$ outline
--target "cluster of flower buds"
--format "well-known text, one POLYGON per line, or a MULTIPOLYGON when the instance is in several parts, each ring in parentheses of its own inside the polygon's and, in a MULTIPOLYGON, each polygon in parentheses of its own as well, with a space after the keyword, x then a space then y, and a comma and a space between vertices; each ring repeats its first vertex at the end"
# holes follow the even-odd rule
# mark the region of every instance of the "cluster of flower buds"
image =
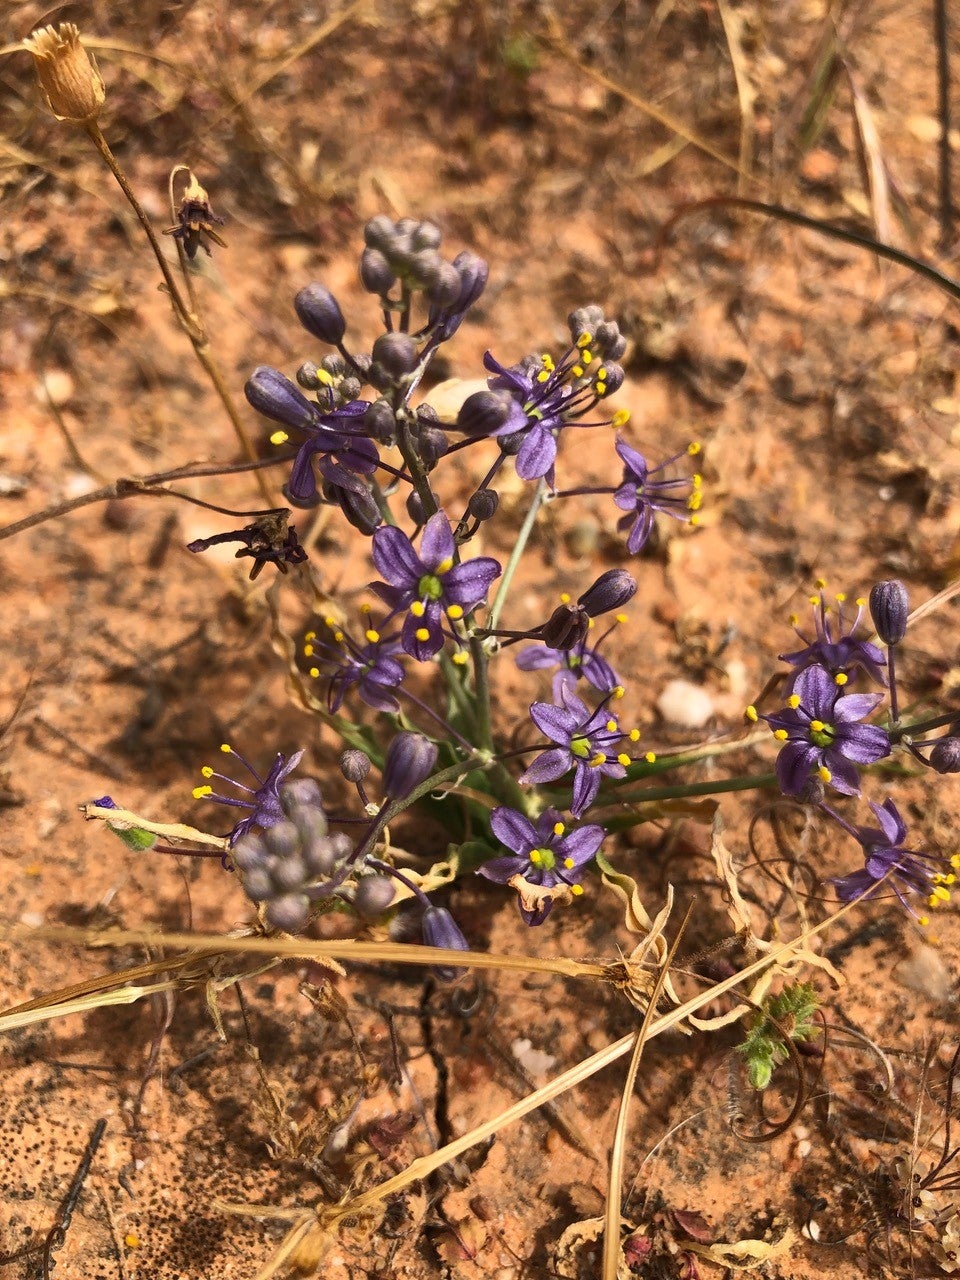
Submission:
POLYGON ((290 932, 300 931, 308 920, 313 899, 307 890, 329 880, 339 864, 352 852, 352 842, 344 834, 330 834, 319 785, 313 779, 305 778, 286 783, 279 792, 284 817, 265 829, 248 831, 237 840, 231 851, 231 858, 241 877, 245 892, 254 902, 264 904, 264 917, 271 926, 290 932))
POLYGON ((417 292, 424 294, 430 309, 428 328, 443 327, 442 340, 449 338, 459 325, 464 313, 479 297, 485 287, 488 271, 486 262, 470 252, 462 252, 451 262, 445 261, 439 251, 442 237, 440 229, 431 222, 406 217, 395 222, 384 214, 369 220, 364 231, 365 248, 360 258, 360 275, 364 288, 380 297, 386 307, 392 307, 388 294, 399 282, 404 299, 417 292))

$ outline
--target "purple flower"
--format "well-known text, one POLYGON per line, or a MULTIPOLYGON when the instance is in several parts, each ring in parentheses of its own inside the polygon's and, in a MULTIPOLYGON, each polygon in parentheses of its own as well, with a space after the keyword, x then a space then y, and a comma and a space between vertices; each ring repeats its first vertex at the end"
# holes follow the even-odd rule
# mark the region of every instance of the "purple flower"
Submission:
POLYGON ((426 661, 442 648, 444 642, 443 615, 452 623, 457 623, 484 600, 491 584, 501 573, 501 565, 491 557, 479 557, 457 564, 455 543, 449 522, 443 512, 437 512, 424 525, 419 556, 406 533, 393 526, 383 526, 374 533, 372 555, 375 566, 386 581, 372 584, 372 588, 392 611, 391 617, 406 609, 401 638, 402 649, 419 661, 426 661))
MULTIPOLYGON (((816 596, 811 597, 810 602, 813 607, 815 637, 812 641, 797 631, 806 646, 798 651, 780 655, 780 659, 795 668, 788 683, 788 692, 792 692, 800 672, 813 665, 825 668, 831 675, 846 674, 856 668, 861 668, 877 683, 886 684, 885 657, 877 646, 855 635, 862 617, 865 600, 856 600, 857 610, 853 619, 844 617, 845 594, 836 596, 837 611, 835 616, 827 603, 821 586, 816 596)), ((794 617, 790 621, 796 630, 799 619, 794 617)))
MULTIPOLYGON (((304 656, 319 658, 330 673, 326 701, 331 712, 338 711, 348 690, 355 686, 362 702, 378 711, 397 713, 400 705, 393 693, 403 680, 405 671, 397 656, 402 650, 398 636, 383 636, 372 626, 366 627, 363 643, 356 641, 330 616, 323 619, 331 638, 323 641, 312 631, 305 635, 304 656)), ((322 670, 311 666, 309 674, 318 679, 322 670)))
MULTIPOLYGON (((607 709, 608 698, 593 712, 565 685, 560 690, 560 706, 536 702, 530 708, 531 719, 555 746, 536 757, 518 781, 538 785, 558 780, 573 768, 574 776, 571 812, 578 819, 596 798, 602 776, 620 779, 626 776, 625 766, 631 762, 631 756, 614 752, 625 736, 616 718, 607 709)), ((628 736, 634 741, 640 734, 634 729, 628 736)))
MULTIPOLYGON (((342 489, 349 489, 363 483, 357 477, 372 475, 380 462, 376 446, 366 437, 364 419, 370 403, 359 399, 341 405, 332 386, 322 388, 320 394, 326 397, 328 404, 311 403, 289 379, 269 366, 259 366, 245 384, 245 394, 250 404, 264 415, 305 435, 296 456, 286 488, 290 500, 299 505, 312 505, 320 500, 313 468, 313 455, 320 455, 319 470, 328 483, 342 489)), ((270 436, 273 443, 282 445, 288 438, 284 430, 270 436)))
POLYGON ((607 834, 600 825, 585 825, 568 832, 557 810, 549 808, 534 823, 517 811, 501 805, 491 813, 490 824, 494 835, 512 854, 490 860, 478 869, 478 873, 495 882, 510 885, 518 890, 520 911, 527 925, 539 925, 546 919, 556 899, 567 900, 584 892, 580 884, 586 865, 595 855, 607 834))
POLYGON ((787 795, 800 796, 809 777, 815 772, 820 779, 842 794, 856 795, 860 792, 858 766, 868 765, 891 754, 889 735, 881 727, 859 723, 882 701, 882 694, 844 694, 842 687, 823 666, 813 665, 798 673, 787 707, 775 714, 759 717, 754 708, 747 708, 750 719, 764 718, 774 731, 774 736, 784 744, 777 758, 776 771, 781 790, 787 795))
POLYGON ((702 503, 701 476, 695 473, 690 477, 682 476, 671 479, 652 479, 683 456, 696 456, 700 446, 692 443, 686 450, 672 456, 653 468, 649 467, 646 458, 619 438, 615 448, 624 465, 622 482, 613 495, 616 506, 626 513, 618 522, 619 531, 629 529, 626 548, 630 554, 637 554, 649 539, 657 511, 695 525, 698 521, 697 513, 702 503))
POLYGON ((559 704, 561 687, 567 687, 571 692, 581 677, 602 694, 609 694, 622 683, 614 669, 599 653, 596 648, 589 648, 584 641, 573 649, 562 650, 539 645, 532 645, 524 648, 518 653, 516 661, 519 668, 525 671, 549 669, 559 665, 560 669, 554 678, 553 687, 553 699, 559 704))
MULTIPOLYGON (((853 827, 827 807, 827 812, 858 840, 864 851, 864 866, 859 870, 831 880, 839 899, 844 902, 875 894, 884 879, 910 914, 916 915, 907 896, 923 895, 929 907, 934 908, 950 899, 949 886, 955 882, 955 870, 960 869, 960 854, 948 859, 921 851, 911 851, 902 846, 908 830, 891 798, 880 805, 869 803, 880 827, 853 827)), ((927 923, 926 917, 921 917, 921 923, 927 923)))
POLYGON ((221 804, 250 810, 250 815, 236 823, 229 834, 228 841, 231 846, 254 826, 267 829, 286 819, 279 796, 279 787, 299 763, 304 751, 297 751, 287 759, 279 752, 266 778, 262 778, 249 762, 237 753, 227 744, 221 744, 220 751, 239 760, 259 785, 254 789, 216 772, 209 765, 200 769, 204 779, 216 778, 245 793, 250 799, 233 798, 215 793, 210 785, 202 785, 193 789, 194 799, 208 799, 221 804))

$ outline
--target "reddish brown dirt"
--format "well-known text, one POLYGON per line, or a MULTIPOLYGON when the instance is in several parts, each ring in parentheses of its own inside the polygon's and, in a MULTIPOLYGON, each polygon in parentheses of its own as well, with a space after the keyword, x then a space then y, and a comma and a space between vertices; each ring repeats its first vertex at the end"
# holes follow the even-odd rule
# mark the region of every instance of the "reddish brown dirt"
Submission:
MULTIPOLYGON (((227 223, 198 287, 216 358, 256 440, 266 435, 240 394, 251 367, 317 357, 291 310, 295 289, 320 278, 338 293, 358 346, 376 336, 376 312, 355 278, 360 229, 377 212, 435 219, 450 251, 469 246, 491 261, 490 288, 446 355, 448 375, 476 379, 486 347, 506 361, 563 343, 568 310, 598 300, 631 337, 620 404, 631 409, 630 441, 658 457, 701 439, 707 502, 701 531, 666 529, 632 569, 641 587, 610 655, 629 685, 623 712, 660 751, 698 736, 660 721, 654 705, 667 680, 682 674, 715 696, 711 737, 742 732, 741 707, 763 689, 816 577, 857 595, 879 577, 901 576, 918 604, 953 582, 960 564, 960 349, 954 301, 903 268, 812 233, 717 209, 691 215, 666 245, 660 231, 679 205, 734 190, 744 128, 733 64, 756 94, 741 191, 884 237, 950 271, 956 227, 941 246, 937 215, 934 45, 927 5, 725 4, 512 5, 261 5, 156 1, 142 5, 9 6, 11 41, 49 20, 75 19, 96 49, 109 95, 101 124, 156 228, 168 225, 166 183, 172 165, 191 165, 227 223), (834 21, 842 49, 830 94, 817 96, 834 21), (666 111, 695 141, 656 120, 666 111)), ((270 1211, 332 1202, 377 1183, 637 1026, 638 1014, 616 990, 539 975, 489 974, 475 986, 438 987, 414 968, 354 966, 333 987, 346 1001, 314 1007, 299 984, 325 982, 321 969, 289 961, 220 994, 200 982, 165 997, 35 1023, 0 1039, 0 1254, 12 1254, 49 1232, 97 1119, 107 1126, 57 1259, 58 1275, 178 1280, 256 1276, 286 1229, 270 1211), (531 1076, 511 1050, 523 1038, 554 1061, 531 1076), (266 1207, 262 1218, 217 1212, 213 1200, 266 1207)), ((22 928, 2 949, 3 1009, 117 969, 163 958, 146 946, 101 951, 23 935, 23 927, 79 925, 225 932, 250 921, 249 904, 218 863, 133 854, 76 808, 107 792, 154 819, 217 825, 189 796, 201 766, 224 739, 261 761, 303 746, 311 773, 334 778, 335 737, 289 698, 263 595, 272 571, 250 587, 228 557, 194 558, 183 544, 225 526, 197 508, 146 498, 84 509, 1 542, 0 923, 22 928)), ((934 1046, 933 1099, 955 1044, 960 929, 951 907, 925 933, 886 903, 856 910, 826 937, 846 981, 838 992, 819 976, 828 1020, 874 1038, 891 1058, 895 1089, 881 1099, 877 1059, 838 1036, 807 1111, 770 1145, 746 1140, 759 1123, 735 1071, 737 1029, 654 1040, 642 1061, 625 1164, 624 1217, 654 1242, 633 1273, 653 1277, 722 1273, 684 1250, 693 1241, 777 1240, 814 1218, 817 1228, 765 1266, 783 1280, 880 1274, 895 1199, 875 1175, 910 1153, 922 1058, 934 1046)), ((118 477, 239 455, 231 427, 172 315, 134 218, 84 137, 42 107, 25 54, 3 51, 0 519, 5 524, 118 477)), ((603 1213, 609 1148, 623 1079, 622 1062, 479 1147, 333 1240, 323 1275, 514 1280, 600 1275, 595 1250, 557 1257, 564 1230, 603 1213)), ((701 821, 667 811, 611 848, 654 911, 672 882, 681 914, 694 903, 680 963, 739 961, 701 821)), ((612 961, 632 946, 619 906, 593 879, 584 900, 529 932, 506 891, 470 881, 449 902, 477 950, 612 961)), ((514 592, 510 611, 529 621, 624 557, 609 498, 550 505, 514 592)), ((960 689, 956 601, 909 633, 904 685, 923 706, 955 705, 960 689)), ((882 776, 922 838, 955 852, 959 791, 948 778, 882 776)), ((350 598, 373 576, 359 540, 330 522, 316 562, 324 589, 350 598)), ((587 433, 564 442, 560 484, 613 483, 612 437, 587 433)), ((497 723, 506 737, 546 689, 502 661, 497 673, 497 723)), ((818 824, 788 837, 820 879, 850 868, 854 853, 818 824)), ((482 550, 508 555, 524 512, 522 486, 509 481, 482 550)), ((728 845, 746 859, 748 823, 770 796, 722 799, 728 845)), ((189 488, 224 505, 262 506, 251 480, 240 475, 189 488)), ((696 780, 770 768, 766 747, 698 766, 696 780)), ((296 635, 309 623, 311 593, 287 585, 283 615, 296 635)), ((743 883, 767 912, 779 901, 777 884, 753 869, 743 883)), ((447 493, 462 501, 475 475, 466 461, 446 471, 447 493)), ((440 857, 443 831, 410 827, 407 842, 440 857)), ((9 1263, 10 1275, 36 1275, 36 1255, 9 1263)), ((787 1113, 790 1067, 770 1112, 787 1113)), ((772 857, 770 822, 760 821, 759 850, 772 857)), ((785 906, 779 936, 800 927, 785 906)))

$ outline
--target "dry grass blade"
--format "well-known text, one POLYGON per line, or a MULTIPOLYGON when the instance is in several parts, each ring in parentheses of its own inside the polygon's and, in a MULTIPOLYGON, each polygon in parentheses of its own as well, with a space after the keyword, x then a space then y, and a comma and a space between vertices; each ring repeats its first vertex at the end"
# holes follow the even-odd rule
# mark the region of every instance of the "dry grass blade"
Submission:
POLYGON ((844 59, 844 65, 851 88, 855 117, 865 162, 874 229, 879 241, 891 243, 892 227, 890 189, 879 134, 874 116, 856 74, 844 59))
POLYGON ((717 0, 717 5, 726 38, 736 85, 740 111, 740 129, 738 191, 742 193, 752 172, 755 131, 755 109, 757 91, 751 79, 743 45, 744 21, 742 14, 732 9, 727 0, 717 0))

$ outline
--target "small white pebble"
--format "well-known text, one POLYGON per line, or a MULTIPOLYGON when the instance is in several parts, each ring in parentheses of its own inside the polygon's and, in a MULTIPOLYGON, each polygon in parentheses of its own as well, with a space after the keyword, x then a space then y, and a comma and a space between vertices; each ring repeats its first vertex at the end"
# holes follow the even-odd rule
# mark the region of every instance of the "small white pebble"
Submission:
POLYGON ((46 404, 48 398, 55 406, 60 407, 67 403, 72 397, 74 393, 74 381, 72 377, 67 371, 60 369, 48 369, 41 377, 35 389, 36 398, 41 404, 46 404))
POLYGON ((707 689, 682 679, 668 681, 656 703, 657 710, 665 721, 681 727, 692 729, 702 728, 715 714, 715 703, 712 695, 707 689))
POLYGON ((518 1062, 532 1077, 544 1076, 556 1063, 556 1058, 542 1051, 533 1048, 530 1039, 517 1038, 511 1045, 511 1051, 518 1062))
POLYGON ((920 994, 934 1001, 940 1002, 956 1000, 955 980, 939 951, 926 943, 920 943, 911 954, 898 965, 894 971, 896 979, 920 994))
POLYGON ((42 926, 44 922, 44 917, 43 913, 36 911, 23 911, 20 916, 20 922, 28 928, 38 928, 42 926))

